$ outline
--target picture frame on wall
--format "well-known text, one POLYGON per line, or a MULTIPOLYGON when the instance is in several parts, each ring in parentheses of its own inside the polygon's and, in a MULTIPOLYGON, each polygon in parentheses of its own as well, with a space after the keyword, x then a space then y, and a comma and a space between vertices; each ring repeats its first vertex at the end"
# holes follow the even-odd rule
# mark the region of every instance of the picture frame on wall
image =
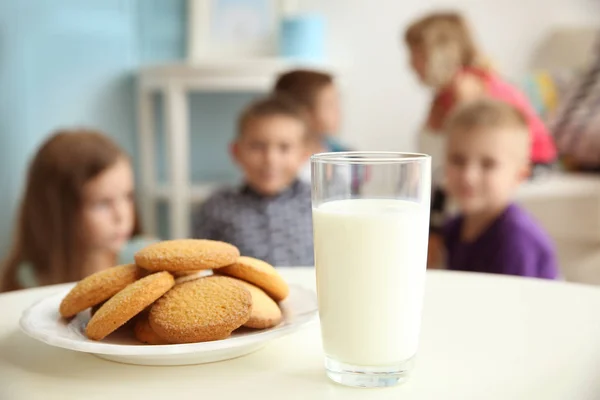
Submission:
POLYGON ((281 10, 278 0, 188 0, 188 59, 192 62, 199 62, 216 59, 233 58, 256 58, 274 55, 276 51, 278 29, 281 10))

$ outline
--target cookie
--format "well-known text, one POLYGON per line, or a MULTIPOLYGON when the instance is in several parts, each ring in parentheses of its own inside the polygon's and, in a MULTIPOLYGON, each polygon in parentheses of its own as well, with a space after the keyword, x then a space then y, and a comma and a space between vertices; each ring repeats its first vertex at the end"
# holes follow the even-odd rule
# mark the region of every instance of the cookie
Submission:
MULTIPOLYGON (((122 330, 130 330, 135 326, 136 320, 140 315, 138 315, 127 322, 119 328, 117 329, 122 330)), ((93 316, 106 302, 106 301, 92 307, 90 311, 90 316, 93 317, 93 316)))
POLYGON ((140 315, 135 324, 134 331, 135 338, 139 341, 146 344, 153 345, 164 345, 170 343, 158 336, 150 326, 148 319, 148 314, 143 314, 145 315, 140 315))
POLYGON ((206 270, 191 270, 187 271, 175 271, 171 272, 171 273, 176 279, 179 278, 197 274, 202 272, 206 272, 206 270))
POLYGON ((180 273, 178 274, 172 273, 175 277, 175 283, 176 285, 180 284, 205 277, 212 275, 210 270, 203 270, 201 271, 195 271, 191 273, 184 274, 180 273))
POLYGON ((172 343, 188 343, 218 340, 227 338, 231 332, 246 323, 250 318, 252 306, 252 300, 250 292, 233 279, 221 276, 211 276, 180 284, 176 286, 152 306, 149 319, 151 328, 161 337, 172 343))
POLYGON ((131 284, 109 299, 91 318, 86 328, 87 337, 93 340, 101 340, 124 324, 138 314, 172 288, 174 284, 174 278, 167 272, 161 272, 149 275, 131 284))
POLYGON ((114 267, 95 273, 85 278, 78 283, 73 288, 65 297, 60 304, 59 311, 62 316, 66 318, 72 317, 82 311, 99 304, 107 300, 130 284, 136 281, 141 275, 141 271, 133 264, 127 264, 114 267))
POLYGON ((101 303, 93 306, 91 309, 90 314, 92 316, 103 306, 106 301, 105 301, 101 303))
POLYGON ((250 257, 243 256, 238 258, 235 264, 216 270, 215 273, 229 276, 237 278, 253 284, 263 290, 277 302, 284 300, 289 295, 289 288, 286 282, 279 274, 273 266, 263 261, 250 257))
POLYGON ((173 240, 159 242, 146 247, 135 254, 135 261, 137 265, 151 271, 170 271, 174 272, 185 271, 190 271, 220 268, 234 263, 239 256, 239 250, 233 245, 223 242, 209 240, 189 239, 173 240))
POLYGON ((261 289, 251 284, 241 280, 236 280, 249 291, 252 298, 252 310, 249 320, 242 326, 257 329, 264 329, 273 327, 279 324, 282 318, 282 313, 279 307, 275 301, 261 289))

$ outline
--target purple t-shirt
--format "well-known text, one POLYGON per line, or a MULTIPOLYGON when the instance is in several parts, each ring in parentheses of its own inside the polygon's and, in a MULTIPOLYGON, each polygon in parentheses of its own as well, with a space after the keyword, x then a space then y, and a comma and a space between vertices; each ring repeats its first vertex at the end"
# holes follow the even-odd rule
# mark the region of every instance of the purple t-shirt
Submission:
POLYGON ((553 279, 559 275, 553 246, 549 238, 530 215, 516 205, 512 204, 475 240, 471 242, 465 242, 461 240, 463 217, 459 216, 448 223, 446 227, 444 236, 448 259, 448 269, 454 270, 503 274, 553 279))

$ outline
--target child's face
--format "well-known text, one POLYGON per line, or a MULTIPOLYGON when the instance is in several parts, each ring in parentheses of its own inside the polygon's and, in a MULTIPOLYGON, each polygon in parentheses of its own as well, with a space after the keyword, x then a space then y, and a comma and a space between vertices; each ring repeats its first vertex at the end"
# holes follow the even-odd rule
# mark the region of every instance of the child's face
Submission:
POLYGON ((83 211, 84 233, 87 242, 91 250, 108 251, 118 253, 131 237, 133 231, 135 215, 133 194, 134 190, 134 181, 132 169, 128 160, 121 159, 92 180, 86 183, 83 189, 83 211))
POLYGON ((528 170, 527 155, 526 133, 516 132, 509 132, 504 129, 494 129, 483 131, 458 131, 449 133, 447 148, 446 170, 447 188, 450 194, 457 202, 461 210, 465 215, 482 213, 488 210, 496 210, 507 205, 510 201, 519 184, 526 178, 528 170))
POLYGON ((421 82, 425 82, 426 80, 427 67, 426 62, 426 54, 424 50, 421 46, 414 46, 409 49, 410 53, 410 64, 412 68, 419 78, 421 82))
POLYGON ((313 128, 316 133, 323 135, 333 135, 338 133, 340 126, 341 113, 340 108, 340 102, 338 90, 334 84, 329 84, 321 89, 317 95, 315 100, 315 104, 313 110, 313 128))
POLYGON ((258 118, 250 122, 243 133, 234 144, 232 150, 234 159, 241 167, 244 173, 246 181, 252 188, 261 194, 268 196, 279 194, 288 187, 296 178, 299 170, 305 159, 305 127, 299 120, 286 116, 270 116, 262 118, 258 118))

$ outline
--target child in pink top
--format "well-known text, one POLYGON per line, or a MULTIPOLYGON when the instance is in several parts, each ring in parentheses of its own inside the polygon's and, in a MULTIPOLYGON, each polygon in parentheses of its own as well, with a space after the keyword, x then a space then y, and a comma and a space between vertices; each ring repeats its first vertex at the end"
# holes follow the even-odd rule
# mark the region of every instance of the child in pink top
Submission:
POLYGON ((444 114, 449 113, 460 100, 457 96, 457 91, 455 86, 466 79, 472 79, 478 81, 481 86, 482 95, 506 102, 518 109, 526 118, 531 138, 530 159, 533 164, 550 164, 556 159, 556 148, 552 138, 548 130, 524 95, 513 86, 501 79, 498 75, 491 71, 481 68, 467 67, 460 71, 454 79, 456 83, 444 88, 437 93, 436 99, 443 104, 444 114))
POLYGON ((465 20, 458 13, 433 13, 412 23, 406 31, 405 40, 410 52, 412 67, 423 83, 433 89, 433 99, 425 126, 428 130, 439 134, 447 117, 453 108, 460 103, 485 97, 489 97, 509 103, 526 116, 531 137, 531 146, 530 159, 533 164, 550 164, 556 159, 556 147, 548 131, 524 95, 516 88, 505 81, 483 61, 465 20))
MULTIPOLYGON (((410 53, 411 66, 422 83, 431 88, 433 93, 430 109, 419 138, 419 151, 431 155, 434 188, 431 213, 432 232, 438 232, 445 222, 445 192, 442 180, 444 163, 445 137, 443 127, 449 114, 457 105, 487 97, 507 102, 515 107, 525 116, 530 134, 530 166, 553 164, 556 157, 556 148, 552 137, 523 94, 496 74, 482 58, 467 23, 460 14, 452 12, 438 12, 426 16, 412 23, 405 32, 405 42, 410 53)), ((439 235, 432 234, 429 248, 442 247, 439 235)), ((427 263, 432 266, 441 262, 431 257, 427 263)))

